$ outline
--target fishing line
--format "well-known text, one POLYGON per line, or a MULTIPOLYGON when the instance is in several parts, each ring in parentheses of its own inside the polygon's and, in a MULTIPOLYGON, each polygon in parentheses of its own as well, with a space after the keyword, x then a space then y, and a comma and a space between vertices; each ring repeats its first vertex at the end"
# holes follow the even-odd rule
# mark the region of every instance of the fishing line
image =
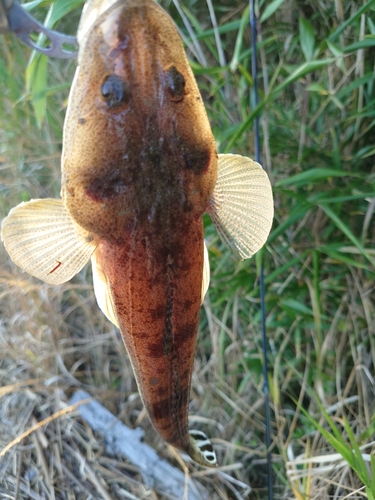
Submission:
MULTIPOLYGON (((260 284, 261 306, 262 330, 263 369, 265 404, 266 430, 267 462, 268 488, 268 499, 273 500, 272 471, 272 459, 270 450, 271 444, 270 406, 269 401, 268 369, 267 352, 266 318, 265 301, 264 271, 263 262, 260 271, 260 284)), ((253 82, 254 110, 258 105, 257 63, 257 30, 254 0, 250 0, 250 18, 252 49, 252 72, 253 82)), ((260 150, 259 127, 259 117, 256 115, 254 122, 254 134, 255 160, 260 164, 260 150)))

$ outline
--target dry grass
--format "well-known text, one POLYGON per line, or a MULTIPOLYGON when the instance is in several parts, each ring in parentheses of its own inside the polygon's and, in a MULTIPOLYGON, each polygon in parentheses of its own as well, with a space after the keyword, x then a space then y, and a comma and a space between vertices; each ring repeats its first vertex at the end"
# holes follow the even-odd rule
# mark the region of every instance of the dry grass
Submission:
MULTIPOLYGON (((17 444, 0 457, 0 492, 6 498, 30 498, 164 498, 144 487, 135 467, 120 458, 115 460, 104 455, 100 438, 93 435, 89 427, 80 421, 75 414, 65 410, 69 397, 76 387, 84 388, 129 426, 142 426, 146 432, 146 439, 161 455, 176 463, 173 452, 156 434, 144 413, 127 356, 118 332, 103 317, 96 306, 91 286, 86 284, 86 276, 79 276, 74 283, 58 287, 43 285, 24 275, 8 261, 2 268, 1 284, 2 306, 0 377, 0 451, 16 438, 17 444)), ((221 463, 234 464, 224 469, 226 475, 198 473, 198 480, 210 488, 212 498, 230 498, 231 491, 246 490, 246 457, 254 457, 254 450, 234 444, 248 440, 250 430, 259 417, 255 411, 249 412, 248 393, 241 397, 223 384, 219 390, 214 382, 216 378, 212 367, 201 367, 198 359, 193 380, 191 411, 193 421, 214 428, 213 434, 221 437, 216 443, 221 463), (224 402, 231 406, 230 416, 225 410, 224 402)), ((196 476, 195 467, 189 466, 190 475, 196 476)))
MULTIPOLYGON (((100 436, 95 436, 87 425, 79 419, 76 412, 66 412, 69 398, 76 388, 83 388, 129 426, 141 426, 145 431, 145 439, 162 456, 179 466, 175 453, 154 431, 143 408, 129 361, 118 330, 109 323, 97 307, 92 287, 91 270, 87 267, 69 283, 56 287, 44 284, 24 273, 12 263, 1 245, 0 252, 0 462, 0 498, 45 499, 116 499, 131 498, 163 499, 163 495, 146 487, 135 467, 121 457, 115 459, 105 455, 100 436), (15 440, 14 447, 5 448, 15 440)), ((192 465, 188 465, 189 474, 207 487, 212 499, 242 498, 249 490, 249 475, 264 462, 264 445, 253 431, 253 426, 263 429, 264 423, 257 411, 262 408, 263 397, 259 388, 249 385, 241 396, 236 394, 232 387, 220 379, 215 356, 206 363, 205 352, 197 360, 193 377, 190 415, 195 427, 208 427, 218 452, 219 460, 225 466, 221 472, 200 472, 192 465), (240 444, 255 440, 256 445, 249 448, 240 444), (256 404, 251 405, 250 395, 256 404)), ((0 174, 2 188, 8 195, 2 199, 0 218, 21 201, 25 191, 30 198, 57 196, 60 175, 58 161, 60 144, 45 144, 36 129, 29 133, 28 123, 17 122, 13 130, 14 138, 5 137, 5 161, 0 174), (45 149, 57 152, 49 155, 45 149)), ((216 319, 211 312, 212 328, 204 334, 205 339, 216 337, 218 328, 216 319)), ((240 347, 233 346, 232 358, 240 347)))

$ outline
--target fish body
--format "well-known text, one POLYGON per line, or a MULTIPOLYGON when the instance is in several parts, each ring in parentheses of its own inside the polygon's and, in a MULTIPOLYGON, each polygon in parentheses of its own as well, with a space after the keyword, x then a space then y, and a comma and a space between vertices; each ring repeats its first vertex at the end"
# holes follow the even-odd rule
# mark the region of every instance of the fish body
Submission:
POLYGON ((203 233, 201 224, 196 223, 191 227, 187 228, 185 236, 177 241, 178 233, 166 243, 154 243, 157 234, 139 229, 134 231, 128 244, 120 247, 106 242, 101 243, 98 248, 98 256, 111 288, 119 325, 134 371, 143 401, 152 422, 159 434, 169 443, 180 449, 188 451, 190 447, 187 417, 191 377, 196 345, 196 338, 201 300, 201 290, 203 263, 203 233))
POLYGON ((200 308, 209 280, 209 267, 204 242, 202 215, 208 211, 221 237, 241 259, 249 257, 263 245, 271 228, 273 213, 272 194, 268 178, 259 165, 244 157, 233 155, 217 155, 215 143, 202 100, 176 28, 169 16, 152 0, 91 0, 82 18, 78 34, 79 63, 71 91, 64 128, 61 200, 33 200, 12 210, 2 225, 2 238, 12 259, 25 270, 49 283, 62 283, 76 274, 91 257, 93 268, 94 288, 99 306, 111 321, 119 327, 134 370, 140 394, 154 427, 167 442, 184 451, 201 465, 216 466, 216 456, 208 439, 201 431, 188 431, 188 406, 200 308))
POLYGON ((98 242, 96 258, 107 278, 119 326, 134 369, 143 400, 154 426, 161 436, 176 447, 187 450, 190 446, 187 419, 187 412, 200 309, 204 259, 202 215, 207 210, 217 177, 217 154, 214 140, 202 100, 176 28, 166 13, 152 0, 127 0, 114 4, 95 24, 87 35, 71 95, 64 134, 62 199, 74 220, 91 233, 98 242))
POLYGON ((176 28, 169 16, 152 0, 124 0, 115 3, 98 18, 84 36, 77 36, 80 42, 79 63, 72 89, 65 123, 62 168, 62 197, 71 215, 81 226, 107 240, 122 242, 128 235, 125 228, 142 225, 159 226, 159 233, 168 240, 173 224, 181 217, 200 218, 207 209, 217 179, 217 156, 215 143, 202 100, 176 28))

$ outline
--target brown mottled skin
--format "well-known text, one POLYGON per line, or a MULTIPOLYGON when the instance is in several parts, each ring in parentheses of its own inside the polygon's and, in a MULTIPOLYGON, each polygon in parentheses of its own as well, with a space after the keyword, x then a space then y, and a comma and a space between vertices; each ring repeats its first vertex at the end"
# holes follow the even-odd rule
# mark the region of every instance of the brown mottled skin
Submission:
POLYGON ((92 233, 98 244, 97 257, 108 279, 122 335, 133 366, 142 398, 155 428, 166 441, 189 453, 188 416, 188 403, 200 308, 203 265, 203 237, 202 216, 207 208, 217 177, 217 155, 214 141, 201 98, 175 26, 167 14, 152 0, 124 0, 117 3, 97 21, 88 33, 80 47, 79 71, 72 92, 64 133, 62 197, 73 218, 83 227, 92 233), (120 105, 111 108, 101 94, 103 82, 109 75, 118 75, 124 83, 124 95, 120 105))

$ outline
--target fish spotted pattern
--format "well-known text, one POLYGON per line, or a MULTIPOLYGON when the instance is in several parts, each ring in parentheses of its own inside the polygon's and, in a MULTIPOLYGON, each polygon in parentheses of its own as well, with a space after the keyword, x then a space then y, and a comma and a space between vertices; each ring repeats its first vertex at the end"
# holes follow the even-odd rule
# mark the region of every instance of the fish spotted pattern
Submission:
POLYGON ((2 236, 6 249, 15 263, 31 274, 49 283, 58 284, 70 280, 91 258, 95 293, 99 306, 110 320, 119 327, 132 364, 142 400, 157 432, 169 443, 188 454, 201 465, 215 466, 217 462, 211 443, 202 431, 188 431, 188 406, 200 308, 209 280, 209 267, 203 232, 202 215, 208 211, 221 237, 241 259, 248 258, 264 244, 271 227, 273 215, 272 191, 267 176, 258 164, 247 158, 236 155, 217 155, 215 143, 202 100, 176 28, 169 16, 152 0, 90 0, 83 14, 78 34, 79 48, 78 66, 70 95, 63 136, 61 200, 32 200, 13 209, 2 224, 2 236))

